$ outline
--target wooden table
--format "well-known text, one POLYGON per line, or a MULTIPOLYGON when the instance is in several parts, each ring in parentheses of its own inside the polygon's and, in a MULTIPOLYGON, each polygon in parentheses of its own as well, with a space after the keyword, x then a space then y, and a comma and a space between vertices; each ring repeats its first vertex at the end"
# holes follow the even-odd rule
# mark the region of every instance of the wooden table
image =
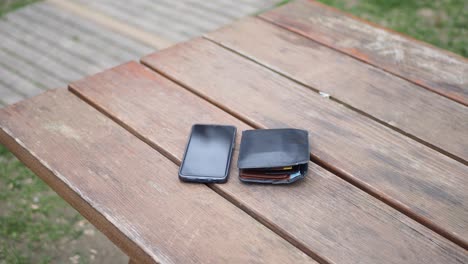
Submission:
POLYGON ((257 16, 244 19, 217 31, 142 58, 140 63, 130 62, 70 84, 68 89, 57 89, 0 110, 0 141, 75 208, 105 234, 136 262, 192 263, 261 263, 468 263, 468 64, 466 59, 349 16, 315 2, 297 1, 257 16), (228 184, 186 184, 178 180, 177 173, 190 128, 195 123, 234 124, 239 131, 255 128, 293 127, 307 129, 310 135, 311 151, 310 171, 305 180, 289 186, 249 185, 239 183, 235 154, 228 184))

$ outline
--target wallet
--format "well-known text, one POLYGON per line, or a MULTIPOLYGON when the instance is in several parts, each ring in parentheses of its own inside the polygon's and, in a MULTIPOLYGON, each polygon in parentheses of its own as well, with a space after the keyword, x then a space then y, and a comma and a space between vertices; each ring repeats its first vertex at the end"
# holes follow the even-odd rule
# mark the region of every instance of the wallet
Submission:
POLYGON ((294 182, 305 177, 307 173, 309 158, 310 157, 309 150, 308 132, 304 130, 287 128, 289 129, 269 129, 249 130, 243 131, 241 141, 238 161, 239 177, 242 182, 255 183, 282 184, 286 184, 294 182))

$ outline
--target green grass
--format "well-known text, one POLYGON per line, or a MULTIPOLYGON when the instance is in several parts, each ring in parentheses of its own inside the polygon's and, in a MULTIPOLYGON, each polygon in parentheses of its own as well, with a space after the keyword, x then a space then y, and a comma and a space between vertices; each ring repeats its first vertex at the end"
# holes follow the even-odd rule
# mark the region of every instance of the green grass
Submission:
POLYGON ((468 2, 465 0, 365 0, 318 0, 321 2, 333 6, 362 18, 384 26, 447 50, 457 53, 468 58, 468 2))
POLYGON ((81 236, 82 230, 75 224, 83 218, 74 211, 64 210, 69 206, 43 182, 10 153, 4 146, 0 145, 0 263, 48 263, 54 260, 60 253, 56 245, 62 245, 81 236))
POLYGON ((39 1, 41 0, 0 0, 0 17, 7 13, 15 10, 22 7, 35 2, 39 1))

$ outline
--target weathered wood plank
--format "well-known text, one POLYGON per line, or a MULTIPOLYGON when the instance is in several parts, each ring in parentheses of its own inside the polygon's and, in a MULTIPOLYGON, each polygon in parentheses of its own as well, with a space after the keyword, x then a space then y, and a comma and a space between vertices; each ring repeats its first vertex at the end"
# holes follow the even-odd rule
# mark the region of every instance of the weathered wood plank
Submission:
POLYGON ((18 74, 13 67, 21 65, 21 66, 25 66, 21 62, 16 65, 11 65, 10 62, 17 62, 17 60, 13 59, 7 54, 0 49, 0 57, 3 59, 0 62, 0 89, 9 89, 25 97, 30 97, 38 94, 43 91, 41 85, 29 81, 22 76, 21 73, 18 74))
POLYGON ((15 103, 23 99, 24 99, 25 96, 19 94, 7 87, 4 87, 4 85, 0 80, 0 107, 2 107, 6 105, 15 103))
MULTIPOLYGON (((310 174, 305 180, 290 186, 247 185, 240 183, 236 166, 238 151, 234 155, 228 184, 212 185, 212 188, 223 195, 309 254, 315 254, 319 259, 334 263, 384 263, 419 262, 423 259, 429 262, 456 262, 457 258, 466 259, 461 249, 364 192, 339 178, 313 163, 310 163, 310 174), (391 252, 399 252, 397 256, 391 252)), ((164 153, 179 165, 191 126, 195 123, 211 123, 235 125, 239 132, 251 127, 165 78, 136 63, 131 62, 71 84, 70 89, 80 97, 110 117, 156 149, 164 153)), ((239 145, 241 133, 238 133, 237 141, 239 145)))
POLYGON ((48 92, 34 98, 6 108, 0 111, 0 141, 49 184, 81 213, 100 229, 132 258, 141 262, 187 263, 228 262, 303 263, 314 262, 309 257, 265 227, 204 185, 186 184, 179 182, 177 175, 178 167, 168 159, 66 90, 61 89, 48 92))
MULTIPOLYGON (((29 65, 39 71, 50 76, 47 80, 51 79, 55 79, 58 81, 53 83, 62 85, 67 82, 66 78, 62 75, 66 75, 69 80, 74 80, 79 79, 82 75, 79 74, 58 62, 35 50, 28 47, 21 43, 18 43, 9 38, 3 38, 0 44, 0 49, 5 52, 14 57, 19 61, 23 62, 29 65), (61 72, 62 77, 58 75, 57 72, 61 72), (47 67, 43 67, 42 65, 47 65, 47 67)), ((28 76, 32 81, 36 76, 36 70, 32 73, 26 71, 22 73, 28 76)))
POLYGON ((303 128, 309 131, 313 160, 320 162, 354 184, 364 189, 432 229, 467 248, 468 228, 468 194, 466 190, 468 186, 468 167, 380 124, 337 103, 322 97, 313 91, 221 47, 207 40, 196 39, 150 55, 142 59, 144 63, 184 85, 194 92, 257 127, 294 127, 303 128))
MULTIPOLYGON (((63 68, 68 68, 70 71, 75 72, 81 76, 98 72, 100 67, 95 64, 87 60, 81 55, 77 56, 68 52, 68 50, 61 47, 57 42, 57 39, 54 39, 56 42, 52 44, 42 36, 32 33, 26 33, 16 26, 10 25, 7 21, 6 26, 6 30, 1 31, 2 35, 12 41, 16 45, 22 45, 26 49, 32 53, 37 53, 59 64, 63 68)), ((34 58, 40 58, 39 56, 34 58)), ((13 50, 15 49, 13 45, 13 50)))
POLYGON ((318 2, 309 0, 299 0, 262 14, 262 18, 326 45, 413 82, 423 87, 468 106, 468 61, 462 57, 439 49, 422 42, 418 41, 358 19, 318 2))
POLYGON ((379 69, 330 49, 304 37, 255 18, 248 18, 215 32, 207 34, 208 38, 240 53, 272 69, 300 82, 330 95, 334 98, 374 117, 443 151, 464 160, 465 164, 468 160, 468 141, 464 139, 468 134, 468 108, 451 100, 421 88, 414 84, 379 69))
MULTIPOLYGON (((9 71, 14 73, 24 83, 26 82, 29 87, 27 90, 33 90, 37 87, 44 89, 51 87, 61 87, 67 84, 59 77, 54 75, 53 75, 46 69, 37 68, 39 67, 31 63, 31 61, 13 52, 14 50, 8 48, 4 48, 0 46, 0 59, 1 57, 0 65, 5 71, 9 71), (38 78, 39 75, 42 78, 38 78)), ((13 86, 14 89, 22 91, 21 86, 13 86)), ((8 78, 2 73, 2 79, 8 78)), ((43 63, 42 68, 46 65, 50 65, 47 63, 43 63)))
MULTIPOLYGON (((40 42, 44 43, 42 47, 56 46, 70 54, 80 61, 85 61, 88 63, 83 63, 85 70, 90 62, 100 68, 106 68, 104 67, 116 62, 111 57, 104 53, 109 50, 103 50, 99 51, 96 47, 91 47, 85 44, 85 40, 89 39, 91 36, 84 34, 71 27, 64 30, 64 25, 55 21, 56 26, 61 26, 62 30, 60 31, 54 28, 52 28, 45 22, 47 17, 38 23, 31 19, 33 17, 29 15, 26 19, 23 17, 15 16, 8 19, 8 21, 4 24, 17 30, 17 36, 27 35, 31 39, 27 42, 33 43, 40 42)), ((44 52, 44 49, 40 47, 34 46, 34 48, 44 52)), ((35 12, 35 17, 40 13, 35 12)), ((47 18, 51 20, 53 18, 47 18)), ((75 62, 75 59, 71 60, 75 62)))
POLYGON ((243 16, 250 15, 273 5, 278 1, 274 0, 250 1, 234 1, 227 0, 219 1, 204 1, 182 0, 175 1, 167 0, 160 0, 156 2, 149 0, 142 0, 132 1, 132 5, 128 5, 127 1, 119 0, 107 0, 95 1, 79 0, 78 2, 82 5, 100 12, 117 20, 126 21, 135 27, 146 30, 147 32, 158 35, 173 41, 184 41, 190 38, 198 36, 205 32, 213 30, 234 20, 243 16))
POLYGON ((122 34, 111 28, 107 28, 101 24, 92 21, 87 18, 77 16, 67 8, 67 11, 51 2, 45 2, 44 4, 31 6, 32 14, 28 14, 27 19, 39 18, 39 22, 46 23, 50 27, 54 29, 63 29, 61 30, 72 32, 90 46, 105 54, 126 58, 125 60, 128 60, 142 53, 145 53, 149 50, 154 50, 154 48, 129 36, 122 34), (107 49, 103 50, 102 47, 107 44, 107 49), (73 16, 73 20, 69 18, 73 16))

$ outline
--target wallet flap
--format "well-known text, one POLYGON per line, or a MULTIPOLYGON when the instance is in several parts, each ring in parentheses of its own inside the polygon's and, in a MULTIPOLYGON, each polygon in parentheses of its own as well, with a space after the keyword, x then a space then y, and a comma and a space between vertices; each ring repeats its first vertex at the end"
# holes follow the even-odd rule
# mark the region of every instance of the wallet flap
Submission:
POLYGON ((243 131, 242 136, 239 154, 238 165, 238 169, 260 168, 264 168, 286 166, 301 164, 309 162, 309 151, 308 132, 304 130, 287 128, 289 129, 267 129, 249 130, 243 131))

